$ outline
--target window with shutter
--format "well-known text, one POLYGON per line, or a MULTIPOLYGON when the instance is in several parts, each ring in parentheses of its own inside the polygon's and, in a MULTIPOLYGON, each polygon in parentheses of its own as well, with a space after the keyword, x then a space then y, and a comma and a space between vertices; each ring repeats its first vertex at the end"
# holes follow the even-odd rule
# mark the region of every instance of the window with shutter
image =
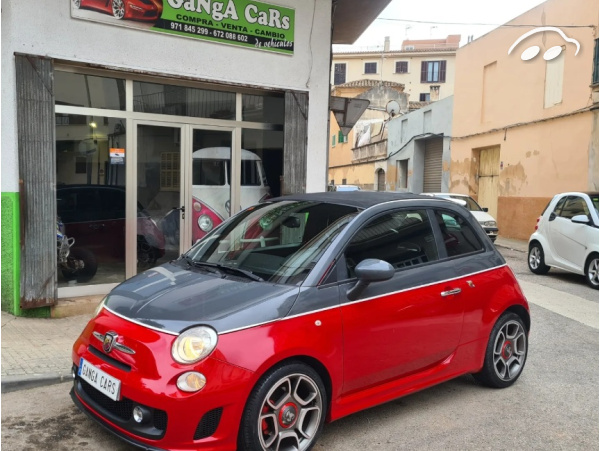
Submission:
POLYGON ((375 62, 369 62, 364 64, 364 73, 367 74, 376 74, 377 72, 377 63, 375 62))
POLYGON ((440 61, 423 61, 421 65, 421 83, 432 83, 445 82, 446 76, 446 60, 440 61))
POLYGON ((396 73, 408 73, 408 62, 406 61, 397 61, 396 64, 396 73))

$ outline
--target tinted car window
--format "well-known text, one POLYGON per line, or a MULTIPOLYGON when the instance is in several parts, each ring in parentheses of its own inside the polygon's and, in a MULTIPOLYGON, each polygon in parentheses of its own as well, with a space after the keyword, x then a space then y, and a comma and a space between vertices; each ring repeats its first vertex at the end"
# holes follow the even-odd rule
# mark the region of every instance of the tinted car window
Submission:
POLYGON ((461 215, 447 210, 436 210, 435 215, 438 224, 442 233, 444 243, 448 256, 457 256, 472 253, 483 249, 483 245, 479 240, 471 227, 461 215))
POLYGON ((256 160, 242 160, 241 173, 241 186, 260 186, 261 182, 260 173, 259 173, 256 160))
POLYGON ((554 209, 553 212, 555 215, 559 216, 563 206, 566 200, 566 197, 564 197, 559 200, 554 209))
POLYGON ((589 210, 586 203, 582 197, 578 196, 568 196, 561 211, 560 216, 565 218, 570 219, 575 216, 580 215, 589 215, 589 210))
POLYGON ((386 261, 396 268, 402 268, 420 265, 438 259, 438 254, 431 225, 426 210, 403 210, 385 214, 373 219, 360 229, 349 244, 345 254, 349 277, 354 277, 354 269, 359 262, 369 258, 380 259, 386 261))

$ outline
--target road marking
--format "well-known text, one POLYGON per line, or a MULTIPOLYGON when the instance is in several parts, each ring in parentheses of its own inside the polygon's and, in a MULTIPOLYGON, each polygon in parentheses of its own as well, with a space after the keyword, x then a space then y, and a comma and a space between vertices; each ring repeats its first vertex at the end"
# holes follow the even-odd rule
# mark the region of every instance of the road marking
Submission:
POLYGON ((599 304, 564 292, 535 283, 519 280, 519 283, 528 301, 546 309, 599 330, 599 304))

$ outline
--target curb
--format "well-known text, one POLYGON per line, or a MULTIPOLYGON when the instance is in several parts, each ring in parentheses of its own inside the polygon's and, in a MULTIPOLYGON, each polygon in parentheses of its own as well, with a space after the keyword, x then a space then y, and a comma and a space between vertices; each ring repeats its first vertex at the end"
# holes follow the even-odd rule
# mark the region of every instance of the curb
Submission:
POLYGON ((50 385, 53 385, 72 381, 71 371, 70 369, 62 373, 57 373, 41 374, 22 376, 23 375, 15 376, 2 376, 1 383, 1 394, 50 385))

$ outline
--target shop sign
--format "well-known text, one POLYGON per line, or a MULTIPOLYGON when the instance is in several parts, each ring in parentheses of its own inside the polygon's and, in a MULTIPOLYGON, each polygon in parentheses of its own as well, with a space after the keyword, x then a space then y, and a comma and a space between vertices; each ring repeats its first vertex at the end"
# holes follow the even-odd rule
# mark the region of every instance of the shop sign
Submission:
POLYGON ((71 0, 72 17, 140 29, 182 36, 191 38, 241 46, 260 50, 292 55, 294 51, 294 37, 295 13, 294 9, 253 0, 138 0, 103 2, 95 0, 71 0))
POLYGON ((110 156, 110 163, 113 164, 124 164, 125 154, 125 149, 123 148, 110 148, 109 152, 110 156))

